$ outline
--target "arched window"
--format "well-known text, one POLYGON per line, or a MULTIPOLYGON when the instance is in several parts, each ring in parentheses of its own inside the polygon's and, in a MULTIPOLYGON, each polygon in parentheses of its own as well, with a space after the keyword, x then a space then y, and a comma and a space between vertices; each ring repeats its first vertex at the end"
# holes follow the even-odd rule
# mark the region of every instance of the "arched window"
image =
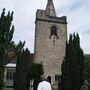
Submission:
POLYGON ((51 28, 50 35, 50 40, 52 35, 53 37, 53 35, 58 39, 57 27, 56 26, 52 26, 51 28))

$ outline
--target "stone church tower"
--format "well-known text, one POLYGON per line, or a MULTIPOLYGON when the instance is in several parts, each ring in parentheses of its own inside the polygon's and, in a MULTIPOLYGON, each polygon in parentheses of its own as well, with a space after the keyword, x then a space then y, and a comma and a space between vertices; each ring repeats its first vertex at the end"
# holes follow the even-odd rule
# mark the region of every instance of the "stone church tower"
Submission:
POLYGON ((36 13, 36 20, 35 24, 36 22, 35 33, 35 52, 34 61, 42 64, 43 65, 44 73, 45 76, 48 77, 51 82, 52 85, 54 86, 57 82, 59 78, 59 77, 61 74, 61 65, 65 55, 66 40, 67 38, 67 23, 66 18, 65 16, 61 17, 57 17, 56 14, 53 2, 52 0, 48 0, 46 8, 46 10, 44 10, 38 9, 36 13))

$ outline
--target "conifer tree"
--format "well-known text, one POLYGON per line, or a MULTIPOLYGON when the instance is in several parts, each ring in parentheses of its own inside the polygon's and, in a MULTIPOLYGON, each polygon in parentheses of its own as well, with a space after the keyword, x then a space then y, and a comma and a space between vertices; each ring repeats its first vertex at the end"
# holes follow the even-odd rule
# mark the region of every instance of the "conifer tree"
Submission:
POLYGON ((10 44, 12 43, 12 41, 14 30, 14 26, 12 26, 13 16, 13 11, 11 14, 9 11, 7 15, 5 15, 5 10, 4 8, 0 17, 0 90, 2 90, 2 88, 4 84, 3 85, 4 73, 4 67, 7 62, 7 55, 6 54, 10 44))
POLYGON ((87 79, 87 84, 90 90, 90 54, 86 54, 85 57, 85 62, 84 69, 85 75, 84 73, 85 79, 86 81, 87 79))
POLYGON ((27 78, 29 65, 30 55, 30 53, 28 49, 24 49, 26 50, 22 50, 18 56, 17 59, 17 61, 16 65, 17 63, 16 67, 16 71, 14 79, 14 90, 26 90, 27 78))
POLYGON ((34 80, 33 86, 33 90, 37 90, 38 83, 39 83, 41 79, 41 75, 43 75, 43 65, 38 63, 32 63, 29 68, 29 75, 28 73, 29 77, 29 80, 34 80))
POLYGON ((82 50, 80 46, 80 41, 78 33, 76 36, 75 34, 75 32, 72 36, 71 34, 70 37, 69 41, 66 45, 66 55, 62 65, 62 86, 63 90, 80 90, 81 85, 83 84, 84 78, 84 70, 83 72, 84 68, 84 55, 82 50))

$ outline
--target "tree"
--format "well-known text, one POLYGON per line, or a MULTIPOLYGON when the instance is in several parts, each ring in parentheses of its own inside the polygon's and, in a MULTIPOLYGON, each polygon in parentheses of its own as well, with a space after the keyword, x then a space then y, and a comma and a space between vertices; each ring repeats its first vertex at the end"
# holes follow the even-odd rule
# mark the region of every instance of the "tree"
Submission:
POLYGON ((33 89, 36 90, 37 90, 37 86, 41 79, 41 75, 43 75, 43 68, 42 64, 36 63, 32 63, 29 68, 29 73, 28 74, 29 78, 28 76, 29 80, 34 80, 34 82, 33 89))
POLYGON ((4 67, 7 62, 7 57, 6 52, 7 54, 7 48, 8 50, 9 46, 12 42, 13 35, 14 31, 14 26, 12 26, 13 16, 13 11, 11 14, 9 11, 7 15, 5 15, 5 10, 4 8, 0 17, 0 90, 2 90, 3 85, 4 85, 3 81, 4 77, 4 67))
POLYGON ((87 80, 87 84, 88 84, 90 90, 90 54, 86 54, 85 57, 85 63, 84 68, 85 72, 84 77, 85 75, 85 80, 87 80))
POLYGON ((24 42, 20 41, 18 42, 20 43, 16 44, 13 42, 10 44, 9 49, 13 49, 12 50, 15 54, 16 57, 18 57, 21 53, 23 50, 25 44, 25 40, 24 42))
POLYGON ((65 90, 80 90, 81 85, 83 84, 84 78, 84 72, 83 74, 84 70, 84 54, 80 46, 80 41, 78 33, 76 36, 75 33, 72 35, 70 35, 69 42, 67 42, 66 47, 66 53, 65 58, 62 64, 62 89, 65 90))
POLYGON ((14 90, 25 90, 26 89, 27 79, 28 72, 30 57, 30 53, 28 49, 23 50, 25 49, 23 49, 20 53, 17 58, 17 61, 16 65, 17 63, 16 67, 16 71, 14 81, 14 90))

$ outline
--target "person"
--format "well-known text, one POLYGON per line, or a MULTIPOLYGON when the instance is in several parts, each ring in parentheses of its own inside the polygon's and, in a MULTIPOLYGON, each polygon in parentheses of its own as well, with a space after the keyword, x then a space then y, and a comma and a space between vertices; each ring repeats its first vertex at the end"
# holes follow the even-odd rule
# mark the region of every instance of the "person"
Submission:
POLYGON ((43 77, 43 81, 41 81, 38 85, 37 90, 52 90, 51 84, 48 82, 48 80, 43 77))

